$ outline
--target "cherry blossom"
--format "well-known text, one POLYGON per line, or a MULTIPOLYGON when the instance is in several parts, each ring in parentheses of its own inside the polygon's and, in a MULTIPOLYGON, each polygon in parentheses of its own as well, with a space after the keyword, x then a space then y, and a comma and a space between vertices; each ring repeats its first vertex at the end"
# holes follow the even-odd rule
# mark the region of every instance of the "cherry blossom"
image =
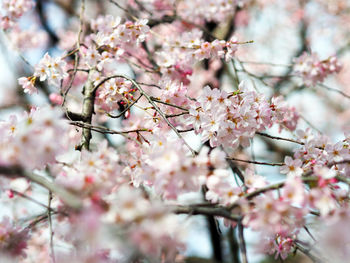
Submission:
POLYGON ((308 86, 314 86, 318 82, 322 82, 329 75, 333 73, 337 73, 341 70, 341 66, 336 57, 332 56, 325 60, 319 60, 317 53, 306 54, 308 53, 303 53, 302 55, 294 60, 294 71, 296 75, 300 76, 303 80, 304 84, 308 86))
POLYGON ((2 22, 1 24, 3 29, 8 29, 13 23, 17 19, 30 10, 35 6, 35 2, 31 0, 5 0, 3 1, 2 2, 2 15, 1 20, 2 18, 2 22))
POLYGON ((12 165, 19 164, 30 169, 38 168, 42 168, 49 163, 55 162, 55 157, 64 152, 68 145, 69 138, 60 136, 60 134, 68 131, 70 127, 68 125, 61 117, 63 112, 56 108, 45 107, 45 108, 32 109, 29 113, 25 112, 19 116, 12 115, 8 121, 3 121, 1 124, 1 133, 5 135, 1 139, 0 145, 1 151, 1 163, 12 165))
POLYGON ((27 246, 27 241, 29 237, 29 234, 27 229, 23 229, 20 227, 13 224, 8 217, 4 217, 0 223, 0 251, 3 253, 9 253, 9 255, 18 257, 19 256, 24 256, 25 254, 25 250, 27 246))
POLYGON ((18 79, 18 84, 21 85, 25 93, 29 93, 27 94, 32 95, 34 93, 38 93, 38 91, 36 87, 34 86, 35 78, 36 77, 22 77, 18 79))
POLYGON ((287 174, 291 176, 301 176, 303 172, 303 169, 301 168, 302 164, 302 161, 298 159, 294 160, 289 156, 286 156, 285 159, 285 164, 281 169, 281 173, 283 173, 287 174))
POLYGON ((35 67, 35 69, 34 76, 39 77, 41 81, 45 81, 47 79, 49 84, 57 87, 60 85, 60 81, 66 77, 68 75, 64 70, 66 63, 63 59, 59 58, 53 59, 47 52, 42 59, 40 61, 35 67))
POLYGON ((347 44, 347 4, 343 1, 331 4, 323 0, 297 1, 267 0, 198 0, 178 1, 172 0, 82 1, 76 6, 65 0, 59 1, 3 0, 0 15, 4 43, 9 59, 19 56, 20 60, 11 61, 21 74, 13 86, 9 77, 4 84, 9 86, 1 101, 0 144, 0 203, 5 215, 0 222, 0 256, 2 261, 27 263, 38 262, 148 262, 177 263, 190 261, 194 224, 202 232, 211 234, 214 261, 230 260, 224 249, 237 236, 237 249, 230 250, 230 256, 250 263, 250 250, 254 247, 280 261, 299 253, 316 261, 325 255, 342 263, 347 259, 349 209, 350 143, 347 103, 350 97, 346 88, 348 65, 346 58, 347 44), (329 31, 319 25, 333 26, 332 34, 321 34, 329 31), (57 11, 59 19, 51 22, 51 13, 57 11), (258 235, 257 242, 251 242, 251 231, 258 235), (197 215, 208 224, 194 222, 197 215), (18 83, 22 92, 15 91, 18 83))

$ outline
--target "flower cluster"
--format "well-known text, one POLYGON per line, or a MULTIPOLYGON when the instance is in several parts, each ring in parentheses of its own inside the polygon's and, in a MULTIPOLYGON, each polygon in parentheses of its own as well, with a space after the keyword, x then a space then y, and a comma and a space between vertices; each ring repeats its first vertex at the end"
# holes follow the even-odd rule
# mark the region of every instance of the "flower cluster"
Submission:
POLYGON ((1 21, 1 25, 0 23, 1 28, 5 29, 5 30, 10 28, 14 25, 15 21, 19 18, 25 13, 29 11, 35 6, 35 2, 32 0, 3 0, 2 2, 2 6, 1 8, 3 13, 1 17, 0 15, 1 21))
POLYGON ((243 82, 239 85, 239 90, 230 94, 224 91, 217 89, 212 89, 208 86, 205 87, 202 94, 197 100, 198 103, 193 105, 189 111, 190 115, 187 122, 194 128, 196 132, 201 134, 203 142, 209 140, 211 146, 214 147, 221 145, 237 148, 239 144, 245 146, 249 146, 249 139, 253 137, 256 132, 264 130, 269 127, 275 122, 283 124, 286 123, 289 129, 295 129, 297 118, 297 114, 286 114, 291 110, 286 105, 282 98, 273 99, 271 104, 262 96, 253 91, 246 90, 243 82), (287 119, 290 115, 293 119, 287 119))
POLYGON ((69 75, 65 72, 66 62, 61 58, 53 59, 47 52, 37 65, 35 65, 35 71, 33 76, 27 77, 22 77, 18 79, 18 83, 21 85, 24 90, 24 92, 30 94, 37 93, 37 89, 35 86, 35 82, 38 77, 42 81, 48 80, 48 84, 58 87, 61 85, 61 81, 69 75))
POLYGON ((295 247, 294 241, 293 237, 283 237, 279 235, 275 235, 277 236, 270 237, 263 241, 262 244, 262 252, 268 254, 273 255, 274 253, 275 257, 274 257, 276 261, 279 257, 283 260, 284 260, 294 251, 295 247))
POLYGON ((228 0, 209 0, 204 2, 200 0, 190 0, 192 1, 181 2, 178 8, 178 12, 182 15, 181 16, 191 21, 195 19, 201 19, 209 21, 222 21, 226 19, 229 15, 233 15, 235 10, 234 6, 236 1, 228 0))
POLYGON ((149 31, 149 27, 147 26, 148 20, 146 19, 142 19, 135 22, 127 21, 123 24, 121 24, 121 17, 114 18, 111 14, 103 17, 99 17, 98 19, 91 22, 93 29, 97 31, 97 33, 95 36, 96 43, 100 46, 106 45, 112 48, 122 45, 126 46, 128 42, 129 43, 139 43, 144 41, 149 31))
POLYGON ((289 130, 293 131, 296 129, 298 122, 299 118, 299 114, 296 111, 295 107, 293 107, 289 106, 282 96, 277 96, 279 97, 274 97, 271 99, 270 108, 272 109, 273 113, 273 117, 272 121, 279 124, 280 125, 280 129, 285 128, 289 130))
POLYGON ((55 59, 51 57, 47 52, 42 59, 40 61, 35 67, 34 77, 40 77, 40 81, 43 81, 48 80, 48 84, 58 87, 60 86, 61 80, 68 76, 69 75, 65 72, 66 62, 61 58, 60 57, 55 59))
POLYGON ((9 37, 14 45, 20 50, 28 50, 28 49, 44 47, 47 42, 48 38, 47 34, 42 30, 35 28, 31 28, 27 30, 22 30, 17 27, 14 27, 12 31, 9 33, 9 37))
POLYGON ((255 231, 262 231, 267 234, 272 235, 278 234, 283 237, 287 236, 292 232, 302 227, 304 222, 304 216, 307 214, 308 210, 302 207, 293 206, 293 202, 292 199, 288 198, 279 199, 273 196, 272 192, 264 194, 266 195, 256 197, 254 200, 255 207, 252 209, 249 205, 246 209, 244 218, 243 223, 251 228, 255 231))
POLYGON ((324 60, 320 60, 316 53, 309 54, 305 52, 299 57, 294 60, 294 73, 298 76, 302 78, 303 82, 306 86, 313 86, 319 82, 323 82, 326 77, 334 73, 338 73, 341 69, 341 65, 335 56, 331 56, 324 60))
POLYGON ((62 136, 62 134, 67 134, 70 129, 68 123, 61 118, 62 113, 58 108, 45 107, 41 108, 33 109, 28 113, 26 112, 21 115, 11 115, 8 120, 0 123, 0 132, 1 136, 0 143, 0 162, 5 165, 20 165, 24 168, 33 169, 37 168, 39 169, 44 168, 47 164, 55 162, 57 156, 65 151, 69 145, 69 141, 67 136, 62 136))
POLYGON ((187 150, 179 140, 170 140, 164 136, 157 138, 157 141, 151 145, 144 144, 142 153, 135 160, 131 159, 129 164, 123 172, 133 178, 133 183, 137 186, 141 183, 144 185, 153 186, 156 193, 161 195, 165 198, 170 199, 176 199, 180 194, 190 192, 195 192, 199 190, 201 185, 205 182, 205 176, 207 172, 207 157, 203 152, 194 158, 189 155, 187 150))
POLYGON ((28 77, 20 77, 18 80, 18 84, 22 86, 24 93, 29 93, 27 94, 31 95, 35 93, 38 93, 38 89, 35 86, 36 77, 32 76, 28 77))
POLYGON ((231 173, 230 173, 228 169, 215 169, 212 174, 208 177, 206 185, 207 185, 208 190, 206 193, 206 199, 214 203, 219 203, 223 205, 230 205, 238 201, 240 197, 243 193, 243 191, 241 187, 234 186, 233 177, 231 173))
POLYGON ((221 59, 225 58, 226 62, 232 59, 238 47, 238 42, 236 37, 234 36, 228 41, 217 39, 211 42, 205 41, 202 38, 202 33, 200 30, 196 29, 189 30, 185 28, 178 29, 174 24, 175 30, 179 30, 181 34, 181 38, 173 39, 170 34, 169 37, 165 37, 165 43, 162 43, 163 49, 157 52, 156 62, 164 76, 171 79, 176 80, 185 84, 189 84, 188 76, 192 75, 193 71, 193 66, 199 61, 206 59, 221 59))
MULTIPOLYGON (((337 172, 338 172, 345 176, 349 176, 349 165, 345 163, 341 163, 343 161, 350 160, 349 137, 347 134, 345 139, 336 143, 332 143, 329 137, 323 135, 312 133, 309 128, 306 130, 297 130, 298 137, 304 145, 295 151, 294 158, 296 159, 293 163, 293 172, 297 171, 298 175, 301 175, 300 167, 306 172, 313 171, 317 171, 316 174, 325 179, 329 179, 335 176, 335 173, 330 170, 319 170, 325 166, 331 168, 335 165, 337 172), (331 163, 332 167, 329 166, 331 163), (337 162, 340 162, 338 165, 337 162)), ((290 157, 286 157, 286 164, 291 165, 290 157)))
POLYGON ((174 10, 175 2, 175 0, 142 0, 138 2, 141 3, 142 7, 141 9, 139 4, 138 6, 133 0, 128 0, 129 5, 136 9, 139 9, 140 12, 147 10, 146 14, 148 15, 151 14, 153 20, 154 19, 161 19, 163 16, 168 15, 172 15, 174 10))
POLYGON ((206 42, 202 43, 194 53, 195 58, 199 60, 213 58, 222 58, 224 57, 226 61, 230 61, 233 57, 236 51, 238 46, 237 43, 237 39, 236 37, 232 37, 229 41, 219 40, 215 40, 211 42, 206 42))
POLYGON ((135 89, 132 89, 132 82, 128 81, 123 78, 114 78, 107 81, 97 90, 95 103, 101 107, 104 110, 108 112, 119 109, 119 103, 126 104, 130 101, 134 99, 132 93, 135 92, 135 89))
POLYGON ((128 239, 138 248, 140 252, 153 257, 159 257, 162 252, 166 254, 166 262, 173 262, 178 249, 183 247, 181 239, 182 235, 178 219, 175 215, 171 214, 171 210, 167 208, 160 202, 147 200, 141 190, 125 185, 107 197, 106 201, 110 204, 110 208, 104 219, 106 222, 115 223, 128 227, 127 234, 128 239))
POLYGON ((18 226, 16 226, 12 223, 8 217, 4 217, 0 223, 0 252, 3 253, 8 254, 12 256, 24 256, 25 254, 24 250, 26 249, 27 245, 27 241, 29 237, 27 228, 26 230, 18 226))
POLYGON ((99 201, 101 193, 105 192, 126 182, 130 182, 130 179, 120 174, 121 168, 119 164, 119 156, 114 149, 107 146, 107 142, 105 141, 98 145, 98 150, 91 152, 84 149, 81 153, 80 161, 73 160, 72 164, 67 165, 67 163, 56 165, 55 170, 58 171, 55 181, 59 184, 64 186, 68 189, 79 192, 91 197, 93 201, 99 201))

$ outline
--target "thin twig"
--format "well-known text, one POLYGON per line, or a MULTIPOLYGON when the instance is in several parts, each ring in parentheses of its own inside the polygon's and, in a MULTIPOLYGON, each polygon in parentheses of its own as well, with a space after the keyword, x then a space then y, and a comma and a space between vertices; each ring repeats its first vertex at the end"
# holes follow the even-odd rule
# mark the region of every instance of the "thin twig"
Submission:
POLYGON ((184 108, 185 107, 178 106, 178 105, 167 102, 162 101, 159 99, 154 97, 150 97, 151 100, 165 105, 180 109, 184 111, 188 112, 188 109, 184 108))
POLYGON ((107 128, 103 126, 95 126, 87 123, 81 122, 69 122, 69 124, 77 126, 83 128, 90 129, 90 130, 102 133, 109 134, 113 134, 124 135, 129 133, 148 132, 152 132, 152 130, 144 128, 142 129, 138 129, 126 131, 118 131, 107 128))
POLYGON ((265 133, 257 132, 255 133, 258 134, 258 135, 266 137, 271 139, 280 140, 286 141, 299 144, 301 145, 305 145, 305 143, 295 140, 287 138, 285 138, 277 136, 273 136, 265 133))
POLYGON ((81 44, 80 40, 83 29, 84 23, 85 2, 85 0, 81 0, 80 20, 80 24, 78 33, 77 38, 76 48, 74 54, 75 58, 74 59, 74 64, 73 73, 67 88, 64 93, 63 99, 62 106, 65 104, 67 95, 71 88, 75 79, 76 75, 78 70, 77 70, 79 62, 79 53, 81 44))
POLYGON ((322 83, 318 83, 317 85, 330 91, 336 92, 349 99, 350 99, 350 95, 348 95, 342 91, 340 90, 329 87, 326 85, 322 83))
POLYGON ((240 63, 247 64, 265 65, 273 66, 278 67, 291 67, 294 65, 292 64, 281 64, 277 63, 265 62, 247 61, 240 61, 240 63))
POLYGON ((52 193, 53 192, 49 191, 48 200, 48 208, 47 212, 49 225, 50 237, 50 244, 51 256, 53 263, 55 263, 56 262, 55 257, 54 247, 53 238, 54 234, 52 224, 51 209, 52 193))
POLYGON ((226 158, 234 161, 249 163, 252 164, 264 165, 273 166, 282 166, 285 164, 283 163, 274 163, 262 162, 250 160, 245 160, 234 158, 226 158))
POLYGON ((54 210, 55 209, 50 208, 44 204, 25 194, 17 191, 13 189, 7 189, 10 191, 15 194, 32 202, 46 209, 50 209, 50 211, 54 212, 58 212, 54 210))
POLYGON ((167 118, 171 118, 180 116, 185 115, 190 113, 186 111, 184 112, 183 112, 175 114, 167 114, 166 116, 167 118))

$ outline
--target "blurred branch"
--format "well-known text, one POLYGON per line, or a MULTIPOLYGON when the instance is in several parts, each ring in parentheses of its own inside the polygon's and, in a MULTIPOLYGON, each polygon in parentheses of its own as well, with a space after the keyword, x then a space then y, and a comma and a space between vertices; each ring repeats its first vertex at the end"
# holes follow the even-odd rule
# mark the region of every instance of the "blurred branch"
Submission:
POLYGON ((231 262, 234 263, 240 263, 239 256, 239 247, 235 233, 235 229, 231 226, 227 234, 230 250, 231 258, 231 262))
POLYGON ((36 3, 36 9, 42 26, 49 36, 50 38, 51 46, 54 46, 59 40, 58 36, 56 34, 50 27, 48 24, 48 21, 46 16, 47 14, 44 9, 44 0, 37 0, 36 3))
POLYGON ((49 181, 43 177, 35 174, 24 171, 21 167, 17 166, 0 166, 0 175, 3 175, 10 178, 17 177, 23 177, 28 179, 31 181, 40 185, 59 196, 65 204, 74 209, 80 209, 82 206, 81 200, 79 198, 62 187, 54 183, 49 181))
POLYGON ((244 225, 243 227, 242 223, 240 219, 238 222, 237 228, 238 226, 238 232, 239 240, 238 242, 241 253, 241 259, 242 263, 248 263, 246 248, 246 245, 244 237, 244 225))
MULTIPOLYGON (((300 21, 300 27, 299 34, 300 42, 301 44, 299 48, 292 57, 291 59, 291 63, 293 66, 293 58, 298 57, 303 54, 303 52, 307 51, 308 47, 307 36, 308 27, 307 23, 304 18, 300 21)), ((280 90, 289 78, 287 78, 292 72, 293 71, 293 67, 289 67, 287 70, 278 82, 274 85, 274 89, 277 94, 280 90)), ((304 8, 304 4, 300 4, 303 6, 300 8, 304 8)))
POLYGON ((301 251, 301 252, 305 255, 314 263, 322 263, 323 261, 319 258, 311 253, 310 250, 312 249, 307 249, 302 246, 298 244, 296 244, 297 250, 301 251))
MULTIPOLYGON (((206 220, 207 222, 210 235, 211 244, 213 251, 213 259, 218 262, 223 262, 223 250, 222 246, 221 233, 218 222, 217 222, 216 218, 212 215, 206 215, 206 220)), ((204 184, 202 187, 202 191, 204 198, 205 202, 206 200, 205 195, 208 190, 206 186, 204 184)))
POLYGON ((317 84, 318 86, 330 91, 336 92, 340 94, 345 97, 345 98, 350 99, 350 95, 345 94, 345 93, 340 90, 329 87, 326 85, 322 83, 319 83, 317 84))

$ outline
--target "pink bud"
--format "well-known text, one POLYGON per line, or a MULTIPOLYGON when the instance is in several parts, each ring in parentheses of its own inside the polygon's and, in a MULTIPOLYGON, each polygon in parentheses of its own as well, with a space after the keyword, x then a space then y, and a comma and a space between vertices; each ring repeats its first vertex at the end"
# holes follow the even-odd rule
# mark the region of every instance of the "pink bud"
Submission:
POLYGON ((51 102, 51 103, 55 104, 60 105, 63 103, 63 97, 56 93, 51 93, 49 96, 49 98, 51 102))
POLYGON ((8 196, 8 197, 12 199, 14 196, 14 194, 12 190, 7 190, 6 192, 8 196))

